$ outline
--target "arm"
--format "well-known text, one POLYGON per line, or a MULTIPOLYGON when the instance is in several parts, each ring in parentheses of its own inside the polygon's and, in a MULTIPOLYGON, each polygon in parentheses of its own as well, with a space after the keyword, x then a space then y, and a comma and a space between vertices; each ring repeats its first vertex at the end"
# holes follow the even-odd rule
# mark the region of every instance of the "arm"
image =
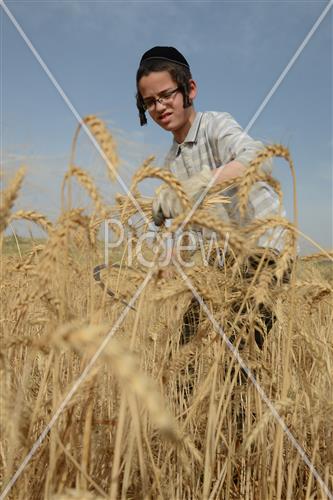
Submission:
MULTIPOLYGON (((246 170, 246 167, 240 162, 236 160, 234 160, 224 165, 223 168, 217 169, 217 176, 215 180, 215 184, 221 183, 227 180, 235 178, 244 174, 246 170)), ((215 175, 215 170, 214 173, 215 175)))
MULTIPOLYGON (((223 166, 219 175, 221 182, 243 174, 247 166, 258 154, 264 147, 262 142, 254 139, 247 134, 233 117, 228 113, 222 113, 212 112, 207 131, 207 139, 211 146, 215 160, 215 164, 223 166)), ((263 170, 267 173, 271 173, 272 168, 272 164, 271 160, 266 160, 263 166, 263 170)))
MULTIPOLYGON (((212 170, 209 166, 204 166, 200 172, 186 180, 181 182, 182 187, 190 199, 195 200, 199 198, 201 194, 208 186, 212 186, 213 179, 217 172, 217 177, 214 181, 214 185, 242 175, 247 169, 240 161, 233 160, 220 168, 212 170)), ((152 206, 152 214, 155 225, 160 226, 166 218, 172 218, 178 215, 182 212, 182 206, 177 194, 167 186, 164 185, 156 189, 156 194, 152 206)))

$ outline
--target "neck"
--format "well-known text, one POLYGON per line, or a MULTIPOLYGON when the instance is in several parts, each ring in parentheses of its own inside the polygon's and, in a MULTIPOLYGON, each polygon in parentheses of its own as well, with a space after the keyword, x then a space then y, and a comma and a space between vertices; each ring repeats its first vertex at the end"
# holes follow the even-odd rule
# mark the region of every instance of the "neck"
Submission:
POLYGON ((190 108, 190 112, 188 118, 186 122, 182 127, 177 130, 173 132, 174 139, 178 144, 182 143, 185 139, 194 121, 196 114, 196 112, 193 106, 190 108))

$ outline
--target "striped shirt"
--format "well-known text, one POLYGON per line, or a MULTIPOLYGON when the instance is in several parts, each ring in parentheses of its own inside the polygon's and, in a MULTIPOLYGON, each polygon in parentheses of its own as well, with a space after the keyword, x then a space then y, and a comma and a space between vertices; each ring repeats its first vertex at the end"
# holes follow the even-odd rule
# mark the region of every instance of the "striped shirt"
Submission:
MULTIPOLYGON (((228 112, 197 112, 193 123, 183 143, 179 144, 174 140, 164 162, 164 167, 170 171, 181 181, 199 173, 204 165, 209 165, 210 169, 221 168, 234 159, 246 165, 265 147, 262 142, 253 140, 250 136, 246 134, 240 126, 228 112)), ((264 218, 276 215, 286 216, 284 208, 280 206, 279 198, 271 186, 264 182, 256 182, 249 193, 249 199, 245 223, 257 218, 264 218)), ((231 200, 230 204, 217 207, 216 213, 220 218, 240 223, 241 219, 239 214, 236 189, 232 188, 224 192, 225 195, 230 196, 231 200)), ((281 227, 266 231, 259 239, 256 244, 260 247, 267 247, 282 251, 284 244, 284 232, 281 227)), ((270 173, 273 167, 270 159, 262 167, 265 172, 270 173)))

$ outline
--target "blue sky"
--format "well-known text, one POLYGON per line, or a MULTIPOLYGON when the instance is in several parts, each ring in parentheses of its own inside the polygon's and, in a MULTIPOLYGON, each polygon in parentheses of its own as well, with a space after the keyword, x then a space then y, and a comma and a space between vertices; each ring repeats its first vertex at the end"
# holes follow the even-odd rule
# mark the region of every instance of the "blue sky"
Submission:
MULTIPOLYGON (((215 2, 115 1, 43 1, 5 2, 8 7, 80 115, 97 114, 107 121, 118 142, 122 165, 119 173, 128 185, 135 170, 147 155, 154 153, 161 164, 173 137, 149 121, 147 127, 140 127, 135 104, 135 75, 142 53, 156 45, 176 46, 188 60, 199 89, 195 105, 198 111, 229 111, 242 126, 246 126, 327 5, 327 1, 300 1, 221 1, 215 2)), ((250 130, 250 135, 267 143, 281 143, 289 148, 296 167, 300 229, 324 247, 332 247, 332 8, 328 13, 250 130)), ((38 210, 55 219, 59 213, 61 182, 68 163, 71 141, 77 124, 75 118, 1 7, 1 125, 2 159, 6 176, 10 176, 21 163, 28 165, 28 174, 18 207, 38 210)), ((120 185, 111 185, 107 180, 103 163, 87 137, 80 136, 77 162, 96 179, 106 199, 111 203, 115 192, 121 192, 120 185)), ((274 173, 282 183, 288 215, 292 219, 292 182, 287 163, 277 159, 274 173)), ((302 242, 303 251, 315 251, 314 247, 302 242)), ((77 191, 77 205, 85 201, 84 195, 77 191)), ((148 184, 144 192, 149 193, 152 188, 148 184)))

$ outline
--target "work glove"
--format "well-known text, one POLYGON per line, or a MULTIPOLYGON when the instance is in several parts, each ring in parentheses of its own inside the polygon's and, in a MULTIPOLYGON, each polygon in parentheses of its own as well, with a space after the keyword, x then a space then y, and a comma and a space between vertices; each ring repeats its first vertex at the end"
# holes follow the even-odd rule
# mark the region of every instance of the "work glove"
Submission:
POLYGON ((168 185, 164 184, 156 188, 155 195, 152 205, 152 215, 155 225, 159 226, 162 225, 165 220, 169 218, 174 218, 182 212, 182 206, 179 198, 173 189, 171 189, 168 185))
MULTIPOLYGON (((175 191, 167 185, 165 184, 156 189, 152 205, 152 214, 155 225, 159 226, 163 223, 165 219, 177 217, 183 210, 182 205, 175 191)), ((200 172, 189 178, 180 182, 181 185, 184 191, 192 203, 197 200, 208 185, 214 175, 214 171, 208 166, 204 166, 200 172)))

